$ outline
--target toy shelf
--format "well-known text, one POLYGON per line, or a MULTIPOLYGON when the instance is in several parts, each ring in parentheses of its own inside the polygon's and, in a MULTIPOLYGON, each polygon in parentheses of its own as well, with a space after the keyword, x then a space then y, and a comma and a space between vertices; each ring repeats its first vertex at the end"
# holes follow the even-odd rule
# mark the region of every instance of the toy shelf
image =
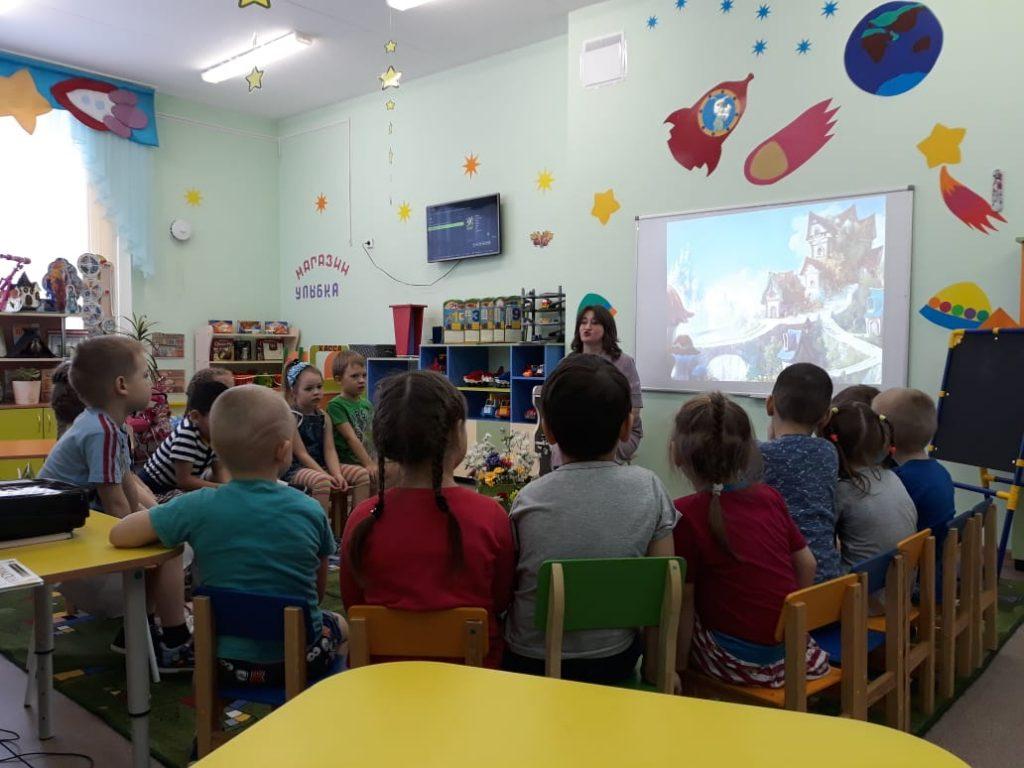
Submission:
MULTIPOLYGON (((235 375, 244 376, 244 369, 250 368, 261 371, 260 375, 279 374, 292 353, 296 352, 301 334, 299 329, 292 327, 289 334, 227 334, 215 333, 208 324, 196 330, 194 334, 194 371, 210 367, 223 367, 234 371, 238 368, 243 368, 235 375), (255 341, 262 340, 278 341, 282 349, 282 360, 262 360, 253 358, 246 360, 218 360, 211 357, 214 339, 223 339, 255 341)), ((250 348, 255 355, 256 345, 251 344, 250 348)))
POLYGON ((419 357, 402 357, 376 358, 367 358, 366 364, 367 376, 367 392, 372 402, 376 403, 376 396, 377 388, 382 381, 390 376, 415 370, 419 367, 419 357))
POLYGON ((218 333, 213 333, 212 338, 250 339, 279 339, 286 340, 299 338, 296 334, 266 334, 244 333, 234 333, 230 334, 218 333))
POLYGON ((242 366, 265 365, 272 365, 280 367, 284 366, 284 360, 210 360, 211 366, 242 366))

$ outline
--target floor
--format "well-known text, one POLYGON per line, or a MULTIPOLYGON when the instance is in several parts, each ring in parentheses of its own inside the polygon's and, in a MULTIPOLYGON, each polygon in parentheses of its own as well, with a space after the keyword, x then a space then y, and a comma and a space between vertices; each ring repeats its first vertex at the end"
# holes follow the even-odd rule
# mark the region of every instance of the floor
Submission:
MULTIPOLYGON (((25 753, 40 751, 59 752, 75 752, 90 755, 96 768, 119 768, 130 764, 130 743, 110 728, 101 720, 59 693, 53 692, 53 720, 56 737, 41 743, 35 736, 35 710, 23 707, 23 696, 25 688, 25 672, 4 658, 0 656, 0 728, 15 732, 21 736, 16 743, 8 745, 16 752, 25 753)), ((37 768, 86 768, 88 762, 80 759, 39 757, 31 759, 31 765, 37 768)), ((0 760, 10 757, 9 752, 0 745, 0 760)), ((161 766, 155 761, 151 761, 151 766, 161 766)))

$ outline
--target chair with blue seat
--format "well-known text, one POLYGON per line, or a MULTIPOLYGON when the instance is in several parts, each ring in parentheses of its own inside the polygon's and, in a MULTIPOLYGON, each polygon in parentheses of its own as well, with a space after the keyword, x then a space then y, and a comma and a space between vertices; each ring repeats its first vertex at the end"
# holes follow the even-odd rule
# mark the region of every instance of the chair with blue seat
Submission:
MULTIPOLYGON (((202 758, 229 738, 221 728, 222 702, 240 699, 277 707, 300 694, 307 686, 306 650, 312 627, 309 607, 304 598, 262 595, 221 588, 205 587, 196 590, 194 599, 195 693, 198 756, 202 758), (285 686, 222 686, 217 684, 217 624, 227 629, 219 635, 267 643, 282 644, 284 649, 285 686)), ((328 675, 341 670, 340 656, 328 675)))
MULTIPOLYGON (((674 688, 676 645, 685 574, 685 560, 679 557, 659 558, 634 558, 557 560, 544 562, 538 574, 537 595, 534 618, 535 627, 545 632, 546 642, 545 666, 547 677, 561 678, 563 637, 565 632, 605 629, 636 629, 658 626, 657 663, 657 691, 671 694, 674 688)), ((633 687, 644 687, 638 678, 624 683, 633 687)))

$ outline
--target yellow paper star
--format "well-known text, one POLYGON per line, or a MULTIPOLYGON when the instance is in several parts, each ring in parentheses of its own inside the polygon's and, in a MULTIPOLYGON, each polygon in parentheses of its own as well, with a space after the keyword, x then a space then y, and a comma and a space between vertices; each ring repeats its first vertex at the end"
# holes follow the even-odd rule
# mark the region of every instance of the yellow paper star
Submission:
POLYGON ((315 207, 318 213, 323 213, 328 205, 328 199, 324 194, 320 194, 316 199, 315 203, 315 207))
POLYGON ((379 76, 382 91, 392 88, 400 88, 400 79, 402 76, 402 72, 396 70, 394 66, 389 65, 388 69, 384 73, 379 76))
POLYGON ((538 191, 550 191, 555 180, 553 175, 549 170, 545 169, 538 173, 536 183, 538 191))
POLYGON ((7 77, 0 77, 0 116, 12 116, 27 133, 33 134, 36 126, 36 118, 51 111, 53 107, 39 92, 31 75, 27 69, 22 69, 7 77))
POLYGON ((253 90, 262 88, 262 80, 265 72, 254 66, 252 72, 245 78, 248 84, 250 94, 253 90))
POLYGON ((962 128, 949 128, 937 122, 929 136, 917 145, 918 150, 925 156, 929 168, 934 168, 940 165, 953 165, 961 162, 960 144, 965 137, 966 129, 962 128))
POLYGON ((393 40, 389 40, 385 45, 386 53, 390 54, 394 54, 397 49, 397 42, 393 40))
POLYGON ((478 170, 481 165, 477 155, 471 154, 465 158, 463 166, 464 174, 471 178, 478 173, 478 170))
POLYGON ((388 100, 385 105, 387 111, 394 111, 397 103, 393 100, 388 100))
POLYGON ((267 9, 270 9, 271 5, 271 0, 238 0, 238 8, 244 8, 254 4, 267 9))
POLYGON ((620 210, 621 206, 616 199, 612 189, 609 189, 602 193, 595 193, 594 198, 594 205, 592 209, 591 214, 600 220, 602 225, 606 225, 614 213, 620 210))
POLYGON ((195 188, 191 188, 186 191, 184 197, 188 205, 195 207, 197 207, 201 205, 203 197, 200 191, 195 188))
POLYGON ((403 202, 398 208, 397 214, 400 221, 403 222, 407 222, 411 216, 412 211, 410 206, 407 202, 403 202))

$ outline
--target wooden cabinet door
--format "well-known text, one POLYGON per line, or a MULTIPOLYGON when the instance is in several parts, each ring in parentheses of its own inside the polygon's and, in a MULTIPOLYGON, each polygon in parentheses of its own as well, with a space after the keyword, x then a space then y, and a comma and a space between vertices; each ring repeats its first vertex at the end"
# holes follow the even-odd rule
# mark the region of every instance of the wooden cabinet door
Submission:
POLYGON ((0 440, 35 439, 40 439, 44 438, 43 425, 43 408, 15 408, 0 410, 0 440))

